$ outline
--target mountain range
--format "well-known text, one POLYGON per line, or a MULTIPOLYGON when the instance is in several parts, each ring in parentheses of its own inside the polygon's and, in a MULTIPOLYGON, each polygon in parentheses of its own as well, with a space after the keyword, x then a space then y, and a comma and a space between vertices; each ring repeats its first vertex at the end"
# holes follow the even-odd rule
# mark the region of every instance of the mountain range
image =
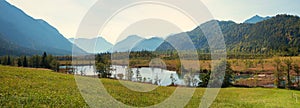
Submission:
MULTIPOLYGON (((269 54, 292 55, 298 55, 300 51, 299 52, 300 42, 300 19, 298 16, 288 15, 277 15, 268 19, 254 24, 242 23, 239 24, 232 21, 216 21, 212 21, 202 24, 193 30, 188 32, 185 32, 189 37, 197 49, 205 52, 209 52, 209 45, 205 36, 201 29, 202 28, 209 27, 213 26, 213 22, 217 22, 218 23, 223 34, 226 46, 227 51, 236 53, 237 52, 249 53, 258 54, 269 54)), ((168 42, 164 42, 157 50, 167 50, 174 49, 168 42)), ((178 40, 178 38, 183 33, 179 33, 169 37, 168 36, 168 40, 178 40)), ((187 50, 191 47, 183 47, 188 43, 184 43, 183 39, 181 44, 182 50, 187 50)), ((206 33, 209 34, 214 34, 212 33, 206 33)))
MULTIPOLYGON (((143 38, 139 36, 135 35, 130 36, 123 40, 117 43, 113 48, 113 52, 138 51, 146 50, 151 51, 158 51, 175 50, 173 46, 176 46, 177 50, 190 50, 194 47, 198 50, 208 53, 210 49, 209 45, 205 36, 201 28, 208 28, 214 25, 215 21, 219 25, 224 37, 224 39, 226 46, 227 52, 236 53, 236 52, 250 54, 248 53, 263 54, 270 54, 293 55, 298 55, 300 51, 300 19, 298 16, 288 15, 277 15, 273 17, 265 17, 255 16, 245 21, 247 23, 236 23, 232 21, 224 21, 214 20, 204 23, 197 27, 193 30, 186 32, 175 34, 168 36, 165 40, 161 38, 155 37, 148 39, 143 38), (253 21, 255 20, 250 21, 251 19, 255 19, 257 18, 262 18, 264 19, 253 21), (170 42, 174 44, 172 46, 170 42)), ((206 33, 209 34, 214 34, 212 33, 206 33)))
POLYGON ((114 45, 110 43, 102 37, 89 39, 85 38, 69 38, 69 41, 75 44, 76 45, 89 53, 93 53, 94 54, 98 53, 111 52, 118 52, 137 51, 145 51, 143 50, 150 51, 155 51, 164 41, 164 39, 158 37, 154 37, 147 39, 136 35, 132 35, 130 36, 129 36, 123 40, 119 41, 116 45, 114 45))
POLYGON ((89 53, 94 53, 92 54, 98 53, 102 53, 107 52, 112 49, 113 45, 107 41, 103 38, 102 37, 97 37, 99 38, 86 39, 88 38, 71 38, 68 40, 82 49, 89 53))
MULTIPOLYGON (((208 53, 210 49, 209 45, 207 41, 206 37, 200 28, 206 28, 214 26, 215 21, 219 25, 224 37, 227 50, 227 52, 235 53, 237 52, 242 53, 269 54, 294 55, 298 55, 300 47, 300 20, 298 16, 288 15, 279 15, 272 17, 261 17, 257 15, 245 21, 247 23, 236 23, 232 21, 225 21, 213 20, 202 24, 191 31, 175 34, 168 36, 165 40, 161 38, 155 37, 148 39, 146 39, 136 35, 129 36, 123 40, 120 41, 115 45, 107 52, 115 52, 138 51, 146 50, 149 51, 158 51, 175 50, 173 46, 176 46, 177 50, 190 50, 194 47, 198 50, 208 53), (259 18, 265 18, 254 22, 254 20, 250 21, 252 19, 256 19, 259 18), (171 46, 170 41, 172 44, 171 46)), ((100 45, 101 47, 106 45, 100 45)), ((111 46, 108 47, 111 48, 111 46)))
MULTIPOLYGON (((27 55, 42 54, 42 52, 47 52, 51 54, 58 55, 68 55, 72 54, 73 44, 68 41, 62 34, 60 34, 58 30, 49 24, 45 21, 41 19, 35 19, 25 13, 21 10, 4 0, 0 0, 0 39, 2 46, 0 55, 27 55)), ((87 53, 75 46, 74 47, 74 51, 78 51, 78 53, 87 53)))
MULTIPOLYGON (((285 55, 298 55, 300 51, 300 19, 298 16, 288 15, 277 15, 273 17, 262 17, 257 15, 247 20, 243 23, 236 23, 232 21, 223 21, 215 20, 209 21, 200 25, 193 30, 171 35, 165 39, 154 37, 147 39, 140 36, 134 35, 129 36, 113 45, 101 37, 97 38, 89 39, 80 38, 76 39, 73 38, 68 40, 56 29, 45 21, 41 19, 35 19, 29 16, 21 10, 5 1, 6 0, 0 0, 0 14, 1 12, 0 21, 0 55, 29 55, 40 54, 44 51, 55 55, 68 55, 72 54, 72 49, 80 53, 86 54, 89 53, 115 52, 136 51, 140 51, 144 50, 151 51, 157 51, 175 50, 171 43, 176 43, 177 50, 189 50, 193 47, 203 52, 209 52, 209 45, 205 36, 201 28, 207 28, 215 26, 214 22, 217 22, 224 36, 226 47, 228 52, 257 53, 262 54, 279 53, 285 55), (190 42, 194 45, 191 48, 190 42)), ((213 34, 214 31, 208 31, 212 33, 205 33, 208 34, 213 34)))

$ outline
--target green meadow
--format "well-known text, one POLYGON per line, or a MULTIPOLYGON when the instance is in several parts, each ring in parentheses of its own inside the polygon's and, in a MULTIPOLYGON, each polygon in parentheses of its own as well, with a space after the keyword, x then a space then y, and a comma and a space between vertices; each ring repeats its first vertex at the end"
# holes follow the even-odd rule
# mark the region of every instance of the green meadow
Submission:
MULTIPOLYGON (((5 66, 0 66, 0 107, 69 107, 88 107, 78 89, 73 75, 57 73, 50 70, 27 68, 21 68, 5 66)), ((213 108, 225 108, 223 107, 233 108, 237 107, 240 108, 266 108, 264 107, 277 108, 281 107, 288 108, 296 108, 300 106, 300 91, 270 88, 222 88, 214 102, 211 106, 213 108)), ((152 91, 144 93, 132 91, 121 85, 118 80, 106 79, 101 79, 107 90, 115 99, 123 103, 131 106, 142 107, 158 104, 170 96, 177 87, 159 87, 152 91)), ((188 108, 192 108, 199 107, 200 101, 205 91, 205 88, 196 88, 194 95, 186 106, 188 108)))

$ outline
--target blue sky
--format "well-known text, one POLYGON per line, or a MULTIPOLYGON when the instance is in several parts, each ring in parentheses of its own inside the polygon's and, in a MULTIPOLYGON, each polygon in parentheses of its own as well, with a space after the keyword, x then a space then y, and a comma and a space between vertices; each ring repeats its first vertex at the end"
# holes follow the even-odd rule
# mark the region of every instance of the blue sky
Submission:
MULTIPOLYGON (((38 19, 43 19, 58 29, 65 37, 69 38, 75 36, 79 25, 82 19, 86 13, 98 0, 7 0, 7 1, 21 9, 31 16, 38 19)), ((277 14, 285 14, 300 15, 300 0, 201 0, 207 7, 211 13, 214 17, 214 19, 223 20, 232 20, 239 23, 255 15, 266 16, 273 16, 277 14)), ((117 37, 107 36, 106 37, 109 42, 114 43, 117 37)), ((187 31, 195 28, 193 24, 182 29, 183 31, 187 31)), ((108 0, 113 2, 116 4, 118 4, 117 0, 108 0)), ((115 5, 109 5, 107 8, 117 6, 115 5)), ((166 33, 156 34, 159 35, 166 35, 166 33)))

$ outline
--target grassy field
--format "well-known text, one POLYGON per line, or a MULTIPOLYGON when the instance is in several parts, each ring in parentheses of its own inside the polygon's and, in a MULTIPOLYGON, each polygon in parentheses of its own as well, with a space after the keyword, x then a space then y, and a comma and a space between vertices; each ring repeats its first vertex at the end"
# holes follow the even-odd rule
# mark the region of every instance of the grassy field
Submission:
POLYGON ((82 107, 86 106, 86 105, 78 90, 76 84, 72 75, 67 75, 63 74, 55 73, 49 70, 39 69, 30 69, 20 68, 14 67, 0 66, 0 107, 82 107))
MULTIPOLYGON (((88 107, 77 88, 73 75, 67 75, 53 72, 49 70, 39 69, 35 69, 0 66, 0 107, 88 107)), ((240 107, 238 108, 269 107, 296 108, 300 106, 300 100, 296 101, 296 99, 291 95, 294 94, 300 99, 300 91, 296 91, 283 89, 255 88, 225 88, 220 91, 218 96, 211 107, 214 108, 222 108, 226 107, 231 108, 240 107)), ((144 93, 132 91, 121 85, 117 80, 105 79, 101 79, 101 80, 110 94, 116 99, 128 105, 143 107, 142 106, 154 105, 161 102, 172 94, 176 88, 174 87, 160 87, 150 92, 144 93)), ((205 90, 204 88, 197 88, 192 98, 186 107, 191 108, 198 107, 205 90)))

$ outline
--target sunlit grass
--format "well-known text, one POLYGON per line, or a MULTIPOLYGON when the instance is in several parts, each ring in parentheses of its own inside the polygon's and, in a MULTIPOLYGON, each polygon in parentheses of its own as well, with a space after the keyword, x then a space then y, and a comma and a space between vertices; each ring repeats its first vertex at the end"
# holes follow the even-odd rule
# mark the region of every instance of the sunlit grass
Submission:
POLYGON ((63 74, 55 73, 49 70, 31 69, 20 68, 12 67, 0 66, 0 106, 17 107, 82 107, 86 106, 86 105, 78 90, 74 79, 72 75, 67 75, 63 74))
MULTIPOLYGON (((11 67, 4 66, 0 66, 0 107, 87 107, 87 105, 81 96, 78 89, 73 75, 68 75, 56 73, 49 70, 31 69, 11 67)), ((214 108, 222 108, 226 107, 231 108, 251 108, 255 107, 261 108, 270 107, 298 108, 300 105, 299 99, 297 102, 295 97, 300 98, 300 91, 282 89, 260 88, 222 88, 211 107, 214 108)), ((174 87, 160 87, 150 92, 145 93, 132 91, 129 89, 121 85, 118 80, 104 79, 100 79, 110 94, 116 99, 121 102, 131 106, 136 106, 140 107, 158 104, 163 101, 173 93, 176 88, 174 87)), ((193 96, 186 107, 191 108, 199 107, 200 102, 202 97, 205 92, 205 88, 197 88, 193 96)))

